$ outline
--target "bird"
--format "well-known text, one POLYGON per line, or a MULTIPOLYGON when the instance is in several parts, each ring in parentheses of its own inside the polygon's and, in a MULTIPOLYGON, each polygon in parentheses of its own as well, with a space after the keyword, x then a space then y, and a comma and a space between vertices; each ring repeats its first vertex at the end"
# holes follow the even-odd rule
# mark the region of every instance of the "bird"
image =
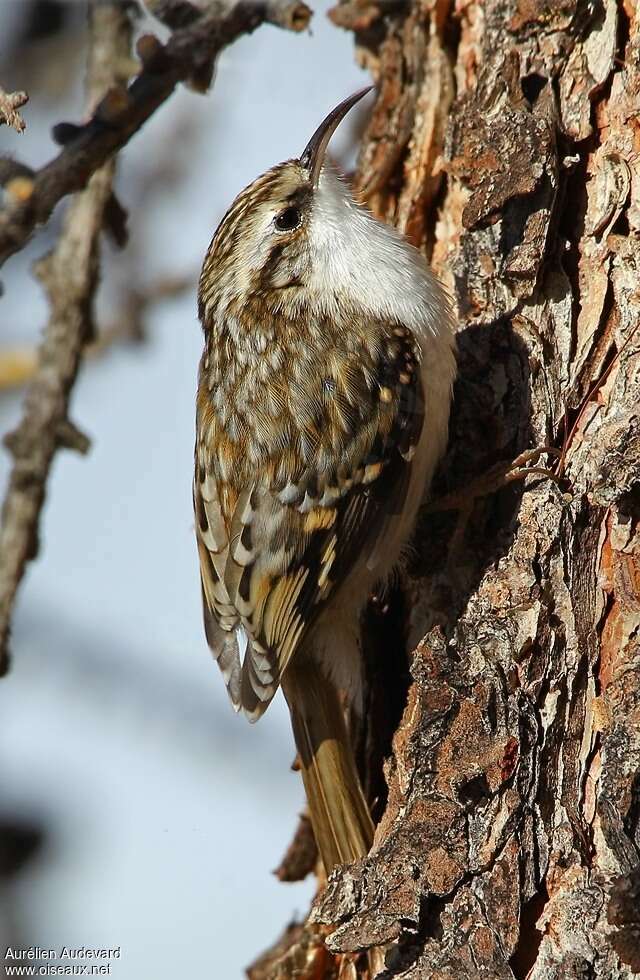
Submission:
POLYGON ((223 676, 233 707, 253 722, 260 718, 281 686, 288 706, 315 838, 326 874, 369 854, 375 830, 354 757, 346 715, 364 710, 360 618, 372 591, 402 563, 422 501, 447 442, 449 413, 456 370, 454 315, 450 299, 418 249, 358 202, 326 154, 331 135, 352 107, 371 90, 370 86, 345 99, 324 118, 300 156, 269 168, 237 196, 219 224, 205 256, 198 286, 198 309, 204 337, 196 400, 194 505, 206 638, 223 676))

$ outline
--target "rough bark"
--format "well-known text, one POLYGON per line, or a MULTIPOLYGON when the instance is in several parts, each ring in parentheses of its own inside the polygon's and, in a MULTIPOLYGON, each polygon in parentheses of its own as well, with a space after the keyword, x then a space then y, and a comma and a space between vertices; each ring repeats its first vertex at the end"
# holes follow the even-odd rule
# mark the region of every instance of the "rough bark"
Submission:
MULTIPOLYGON (((331 12, 335 23, 355 31, 357 47, 379 85, 379 100, 364 138, 356 183, 372 208, 422 247, 451 289, 459 311, 459 365, 449 449, 434 494, 458 492, 459 512, 438 512, 437 501, 420 525, 409 581, 377 616, 376 634, 388 637, 375 653, 370 729, 396 728, 384 768, 387 799, 370 857, 354 866, 336 870, 315 901, 308 924, 289 931, 248 973, 253 978, 366 977, 366 959, 355 954, 373 945, 387 946, 387 978, 628 978, 640 974, 640 558, 639 294, 640 235, 640 11, 624 0, 484 0, 426 0, 403 6, 347 0, 331 12), (553 445, 561 455, 550 463, 555 480, 534 473, 491 494, 475 496, 493 484, 482 475, 531 447, 553 445), (385 674, 385 697, 375 699, 375 677, 385 674), (411 671, 405 672, 404 632, 411 671)), ((368 739, 364 752, 370 771, 381 748, 368 739)))

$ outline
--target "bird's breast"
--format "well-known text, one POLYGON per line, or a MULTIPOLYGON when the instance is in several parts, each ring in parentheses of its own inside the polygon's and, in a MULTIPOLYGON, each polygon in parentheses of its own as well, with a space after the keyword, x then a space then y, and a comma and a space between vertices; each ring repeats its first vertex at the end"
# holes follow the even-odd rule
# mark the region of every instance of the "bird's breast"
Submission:
POLYGON ((410 334, 392 324, 357 323, 357 318, 337 324, 309 316, 295 323, 289 320, 257 322, 257 310, 251 322, 240 322, 237 317, 227 318, 217 331, 210 331, 201 364, 198 407, 199 427, 208 432, 207 444, 215 449, 225 473, 233 472, 237 480, 252 480, 258 472, 277 490, 301 479, 305 473, 333 474, 340 465, 348 466, 352 455, 365 458, 370 448, 389 433, 407 380, 402 369, 412 349, 410 334))

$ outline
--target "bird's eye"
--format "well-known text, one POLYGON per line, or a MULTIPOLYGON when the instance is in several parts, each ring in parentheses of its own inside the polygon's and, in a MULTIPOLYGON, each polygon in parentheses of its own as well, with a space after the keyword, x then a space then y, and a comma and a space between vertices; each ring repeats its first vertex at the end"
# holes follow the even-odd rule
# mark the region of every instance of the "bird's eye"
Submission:
POLYGON ((290 231, 295 229, 300 225, 302 218, 302 214, 298 208, 292 206, 287 208, 275 217, 274 222, 277 229, 281 231, 290 231))

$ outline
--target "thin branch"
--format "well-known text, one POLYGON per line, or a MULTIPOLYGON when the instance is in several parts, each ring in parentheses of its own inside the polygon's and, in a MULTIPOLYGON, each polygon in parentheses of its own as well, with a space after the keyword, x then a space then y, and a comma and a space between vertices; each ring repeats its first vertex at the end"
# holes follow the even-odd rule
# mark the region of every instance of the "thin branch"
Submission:
MULTIPOLYGON (((39 517, 44 500, 46 481, 57 448, 66 447, 86 452, 89 440, 68 420, 68 403, 85 345, 92 335, 92 304, 98 277, 99 241, 106 208, 111 197, 115 163, 113 159, 93 173, 86 188, 74 198, 67 212, 62 232, 54 250, 37 264, 36 272, 48 294, 50 315, 39 352, 38 372, 27 392, 23 418, 18 428, 4 440, 15 460, 3 508, 0 532, 0 675, 6 671, 10 617, 17 589, 28 561, 36 556, 39 517)), ((90 9, 90 47, 87 87, 90 110, 107 87, 116 80, 117 65, 128 55, 130 47, 130 22, 121 4, 99 4, 90 9)))
POLYGON ((0 126, 6 124, 14 129, 17 133, 23 133, 26 127, 24 120, 18 110, 28 102, 29 98, 28 93, 21 91, 8 93, 0 86, 0 126))
POLYGON ((150 34, 139 39, 136 49, 144 67, 128 87, 115 84, 98 105, 88 123, 82 126, 64 124, 55 131, 56 138, 65 145, 58 156, 34 175, 29 194, 11 195, 11 184, 5 187, 6 206, 0 211, 0 265, 10 256, 23 247, 36 226, 47 221, 56 205, 64 196, 84 188, 91 175, 128 142, 160 105, 166 101, 180 82, 188 81, 200 87, 210 80, 213 62, 222 49, 244 34, 249 33, 266 22, 294 31, 302 31, 308 24, 312 13, 302 0, 265 0, 258 2, 242 1, 223 14, 218 5, 202 14, 195 23, 174 32, 167 44, 163 45, 150 34))
MULTIPOLYGON (((102 356, 114 345, 128 342, 139 343, 146 337, 145 320, 150 310, 155 304, 181 295, 189 289, 195 290, 197 282, 197 273, 171 276, 165 276, 146 285, 140 289, 132 286, 125 291, 120 310, 115 318, 99 329, 96 336, 85 348, 84 357, 89 359, 102 356)), ((0 393, 22 387, 33 379, 38 371, 38 354, 35 348, 0 349, 0 393)))

